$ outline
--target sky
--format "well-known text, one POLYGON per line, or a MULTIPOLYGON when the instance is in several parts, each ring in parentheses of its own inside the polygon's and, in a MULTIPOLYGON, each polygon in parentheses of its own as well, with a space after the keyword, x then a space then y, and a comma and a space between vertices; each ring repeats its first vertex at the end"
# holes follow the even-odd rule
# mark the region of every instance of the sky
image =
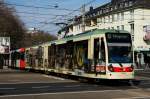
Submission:
POLYGON ((13 7, 16 9, 16 13, 19 17, 20 19, 25 25, 27 29, 31 28, 35 28, 39 30, 43 30, 52 34, 56 35, 58 31, 61 27, 62 26, 57 26, 53 23, 65 22, 69 19, 75 17, 73 16, 79 15, 81 14, 81 10, 78 8, 81 8, 82 5, 90 2, 91 1, 95 1, 86 6, 86 10, 89 10, 89 7, 92 6, 95 8, 106 3, 112 1, 110 0, 4 0, 8 5, 9 7, 13 7))

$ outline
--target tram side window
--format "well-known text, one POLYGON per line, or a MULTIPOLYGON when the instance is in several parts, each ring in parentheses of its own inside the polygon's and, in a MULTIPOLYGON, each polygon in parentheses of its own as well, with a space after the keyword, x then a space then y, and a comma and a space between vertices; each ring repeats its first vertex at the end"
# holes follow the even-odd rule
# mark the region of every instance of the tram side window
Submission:
POLYGON ((105 62, 105 47, 104 40, 102 37, 100 41, 98 37, 97 39, 94 39, 94 60, 96 61, 100 59, 101 61, 105 62))
MULTIPOLYGON (((59 66, 63 67, 66 59, 65 58, 65 54, 66 56, 65 51, 66 53, 65 49, 65 45, 63 43, 62 45, 58 45, 57 48, 57 62, 59 65, 59 66)), ((69 49, 68 48, 68 50, 69 50, 69 49)))
POLYGON ((17 60, 20 59, 20 53, 19 52, 15 52, 15 57, 16 55, 15 59, 17 60))
POLYGON ((75 45, 74 48, 74 53, 73 51, 74 57, 73 59, 74 63, 75 68, 77 66, 78 69, 83 69, 87 68, 88 64, 88 41, 86 40, 84 41, 77 42, 73 45, 75 45))
POLYGON ((101 38, 101 59, 104 63, 105 61, 105 47, 104 40, 105 39, 101 38))
POLYGON ((20 59, 23 60, 24 60, 25 56, 24 58, 24 52, 20 53, 20 59))
POLYGON ((55 61, 56 57, 55 59, 56 55, 56 46, 57 45, 53 44, 49 47, 49 54, 48 52, 49 58, 49 67, 51 68, 55 68, 55 61))
POLYGON ((27 50, 26 53, 26 62, 29 63, 30 59, 29 50, 27 50))
POLYGON ((99 38, 95 39, 94 40, 94 58, 95 60, 99 58, 99 47, 100 49, 99 44, 100 46, 99 42, 99 38))

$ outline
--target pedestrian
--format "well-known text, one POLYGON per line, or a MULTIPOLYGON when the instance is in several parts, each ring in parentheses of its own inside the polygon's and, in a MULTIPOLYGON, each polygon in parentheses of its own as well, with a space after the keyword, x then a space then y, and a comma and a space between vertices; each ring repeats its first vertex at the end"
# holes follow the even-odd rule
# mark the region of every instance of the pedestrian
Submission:
POLYGON ((150 58, 147 54, 144 54, 144 58, 145 66, 144 70, 148 70, 146 69, 150 68, 150 60, 149 62, 150 58))
POLYGON ((4 62, 3 57, 4 56, 0 55, 0 69, 3 69, 4 62))
POLYGON ((137 68, 140 69, 141 67, 141 56, 142 58, 141 54, 137 54, 137 68))
POLYGON ((147 69, 150 69, 150 56, 147 56, 147 69))
POLYGON ((138 68, 138 63, 137 58, 137 54, 136 52, 134 56, 136 68, 138 68))

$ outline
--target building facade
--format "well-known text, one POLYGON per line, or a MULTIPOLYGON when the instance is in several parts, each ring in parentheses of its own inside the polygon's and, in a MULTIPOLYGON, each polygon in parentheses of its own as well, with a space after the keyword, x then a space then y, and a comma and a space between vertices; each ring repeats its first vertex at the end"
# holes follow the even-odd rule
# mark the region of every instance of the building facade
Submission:
POLYGON ((137 62, 138 66, 141 66, 145 64, 145 59, 148 58, 150 62, 150 0, 112 0, 112 1, 106 4, 96 8, 90 7, 90 9, 87 13, 86 11, 85 16, 83 21, 83 16, 76 17, 70 21, 70 22, 67 27, 63 28, 60 32, 59 30, 59 36, 60 38, 71 35, 75 35, 84 32, 82 31, 87 31, 93 29, 99 28, 100 29, 108 29, 125 30, 129 31, 131 33, 134 47, 135 57, 135 62, 137 62))

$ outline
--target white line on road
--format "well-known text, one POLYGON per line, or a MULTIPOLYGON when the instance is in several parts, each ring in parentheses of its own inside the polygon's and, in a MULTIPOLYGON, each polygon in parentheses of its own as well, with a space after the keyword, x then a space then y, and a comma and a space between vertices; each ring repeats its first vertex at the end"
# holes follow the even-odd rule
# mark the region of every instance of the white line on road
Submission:
POLYGON ((71 86, 63 86, 66 87, 80 87, 82 85, 73 85, 71 86))
POLYGON ((39 86, 37 87, 31 87, 34 89, 46 88, 52 87, 50 86, 39 86))
POLYGON ((140 97, 135 97, 123 98, 115 98, 118 99, 150 99, 150 96, 138 96, 140 97))
POLYGON ((64 92, 50 93, 45 93, 31 94, 27 94, 13 95, 6 95, 0 96, 0 98, 3 97, 14 97, 27 96, 35 96, 48 95, 55 95, 68 94, 80 94, 93 93, 98 93, 103 92, 101 93, 106 92, 111 92, 111 91, 115 92, 119 91, 120 92, 124 90, 104 90, 102 91, 85 91, 71 92, 64 92))
POLYGON ((45 77, 54 79, 59 80, 66 80, 63 78, 57 77, 46 75, 42 75, 45 77))
POLYGON ((0 85, 3 84, 29 84, 38 83, 36 84, 43 83, 51 83, 49 82, 44 82, 40 81, 42 82, 36 81, 38 82, 15 82, 17 83, 13 82, 12 83, 10 82, 11 83, 6 82, 0 83, 0 85))

